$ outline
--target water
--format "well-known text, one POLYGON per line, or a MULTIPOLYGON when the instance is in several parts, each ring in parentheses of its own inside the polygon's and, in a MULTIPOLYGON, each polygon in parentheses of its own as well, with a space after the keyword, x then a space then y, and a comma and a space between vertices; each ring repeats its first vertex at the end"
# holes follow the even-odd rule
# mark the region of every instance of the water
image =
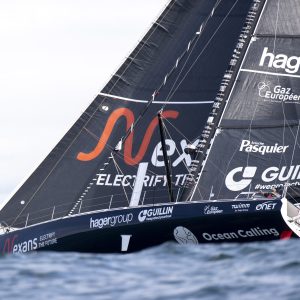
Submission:
POLYGON ((1 267, 0 278, 1 286, 0 299, 50 299, 54 300, 81 299, 87 300, 100 299, 181 299, 244 299, 299 299, 300 291, 299 275, 300 271, 300 240, 294 240, 264 243, 185 246, 169 243, 137 253, 125 255, 110 255, 48 252, 25 255, 7 256, 0 259, 1 267))

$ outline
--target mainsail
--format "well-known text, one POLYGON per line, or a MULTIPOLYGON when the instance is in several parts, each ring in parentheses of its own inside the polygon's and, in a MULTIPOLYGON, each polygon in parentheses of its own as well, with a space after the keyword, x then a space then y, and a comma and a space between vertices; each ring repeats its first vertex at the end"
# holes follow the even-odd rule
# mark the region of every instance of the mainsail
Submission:
MULTIPOLYGON (((220 83, 229 61, 252 0, 196 0, 172 0, 141 41, 101 92, 47 157, 2 209, 0 213, 0 220, 17 227, 41 222, 49 219, 97 209, 128 206, 138 171, 146 173, 143 183, 143 203, 148 203, 168 201, 163 162, 157 127, 157 113, 163 105, 164 110, 163 115, 168 126, 169 138, 166 142, 172 162, 173 185, 178 188, 183 185, 187 171, 185 167, 191 165, 191 157, 183 151, 185 147, 198 133, 205 124, 220 83)), ((192 140, 196 145, 199 140, 192 140)))
POLYGON ((229 92, 226 107, 219 122, 198 181, 192 200, 201 199, 232 199, 241 192, 256 191, 281 188, 286 184, 297 187, 300 183, 300 156, 299 141, 300 93, 300 71, 299 34, 300 30, 299 13, 299 2, 295 0, 269 0, 265 1, 256 1, 261 7, 262 11, 254 25, 254 29, 246 51, 234 82, 233 88, 229 92))

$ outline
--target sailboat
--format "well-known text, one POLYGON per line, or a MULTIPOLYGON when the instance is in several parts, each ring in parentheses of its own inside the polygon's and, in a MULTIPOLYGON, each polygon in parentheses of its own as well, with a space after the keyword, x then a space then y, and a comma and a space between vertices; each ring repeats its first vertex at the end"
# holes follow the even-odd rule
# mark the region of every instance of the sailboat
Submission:
POLYGON ((246 242, 282 239, 299 236, 299 209, 295 192, 300 184, 299 117, 300 90, 297 83, 300 77, 300 59, 298 55, 300 6, 296 0, 171 0, 141 41, 86 110, 45 159, 12 197, 2 204, 0 212, 0 250, 2 254, 45 250, 105 253, 127 253, 158 245, 170 241, 186 244, 221 242, 246 242))

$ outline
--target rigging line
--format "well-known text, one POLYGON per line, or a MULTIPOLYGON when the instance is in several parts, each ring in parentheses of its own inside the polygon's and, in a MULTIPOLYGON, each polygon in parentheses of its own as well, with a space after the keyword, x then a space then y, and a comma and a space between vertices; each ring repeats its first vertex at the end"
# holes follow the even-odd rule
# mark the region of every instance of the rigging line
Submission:
MULTIPOLYGON (((225 178, 228 173, 227 173, 231 163, 236 155, 236 154, 239 150, 239 146, 238 145, 236 149, 233 153, 228 163, 227 164, 225 171, 226 172, 224 172, 220 169, 218 167, 218 166, 213 163, 212 160, 209 160, 210 163, 214 165, 214 166, 218 168, 220 172, 222 172, 223 174, 223 179, 226 179, 225 178)), ((221 191, 222 187, 223 188, 225 181, 225 180, 223 180, 221 187, 219 188, 218 195, 217 197, 219 198, 221 191)), ((247 132, 245 132, 242 137, 242 140, 247 134, 247 132)), ((248 160, 247 162, 247 167, 248 165, 248 160)))
POLYGON ((192 143, 192 141, 183 134, 179 129, 166 118, 163 119, 172 126, 177 132, 178 134, 179 132, 179 136, 180 135, 186 139, 189 143, 192 143))
MULTIPOLYGON (((172 179, 172 170, 171 166, 172 168, 172 163, 170 159, 169 160, 170 169, 171 177, 171 182, 175 187, 176 185, 176 180, 175 183, 172 179)), ((169 136, 170 138, 171 136, 165 124, 164 123, 163 121, 162 123, 163 127, 166 132, 169 136)), ((176 144, 175 146, 175 150, 177 150, 179 155, 180 155, 180 153, 177 149, 176 144)), ((184 164, 185 166, 185 162, 183 162, 184 164)))
MULTIPOLYGON (((249 140, 251 139, 252 129, 253 124, 256 113, 258 106, 258 101, 256 101, 256 103, 254 111, 251 118, 249 129, 249 140)), ((262 10, 260 18, 257 23, 256 26, 255 30, 254 30, 253 34, 254 36, 257 30, 259 22, 260 24, 261 17, 264 13, 264 10, 268 1, 269 0, 266 0, 264 4, 263 10, 262 10)), ((248 168, 249 164, 250 154, 248 151, 247 156, 247 163, 246 165, 248 168)), ((267 75, 265 74, 264 82, 266 79, 267 75)), ((249 48, 250 48, 251 43, 250 41, 249 48)), ((246 56, 248 53, 244 55, 246 56)), ((242 68, 242 65, 241 66, 242 68)))
MULTIPOLYGON (((31 202, 32 200, 42 187, 52 173, 56 168, 63 158, 67 152, 78 138, 81 134, 83 130, 83 128, 82 128, 73 139, 68 146, 61 156, 54 165, 45 178, 37 188, 27 202, 20 211, 10 226, 14 226, 13 225, 19 217, 21 215, 31 202)), ((162 21, 165 19, 169 12, 173 7, 176 2, 175 0, 171 5, 172 0, 170 0, 169 4, 170 6, 168 10, 165 14, 161 19, 160 21, 162 21)), ((98 104, 97 107, 91 115, 89 119, 85 122, 85 127, 89 123, 97 111, 99 106, 98 104)), ((156 30, 158 30, 158 27, 156 27, 146 40, 146 42, 149 40, 156 30)), ((119 77, 113 85, 109 92, 113 89, 118 82, 119 82, 120 78, 119 77)), ((122 74, 123 75, 124 73, 129 67, 133 62, 133 59, 124 70, 122 74)), ((137 52, 134 58, 138 55, 145 45, 142 45, 140 49, 137 52)), ((100 104, 101 105, 105 99, 103 99, 100 104)), ((110 81, 113 78, 111 77, 110 81)), ((122 66, 125 62, 121 65, 122 66)))
MULTIPOLYGON (((278 0, 277 3, 277 10, 276 15, 275 28, 273 46, 273 53, 274 53, 276 49, 276 45, 278 32, 278 25, 280 6, 280 1, 278 0)), ((285 107, 283 102, 281 105, 284 119, 284 123, 282 137, 282 142, 284 146, 285 144, 285 138, 286 126, 290 126, 288 124, 286 125, 287 117, 286 119, 285 107)), ((287 161, 285 155, 284 157, 284 153, 282 153, 280 159, 279 167, 280 166, 282 166, 282 162, 283 160, 286 165, 287 163, 287 161)), ((278 84, 279 82, 280 84, 279 76, 284 76, 281 74, 275 74, 277 73, 273 74, 276 76, 278 84)), ((293 131, 290 129, 292 133, 293 135, 293 131)), ((265 77, 266 79, 266 76, 265 77)))
MULTIPOLYGON (((278 26, 279 14, 280 4, 279 0, 277 2, 277 11, 276 16, 275 29, 273 47, 273 53, 275 52, 277 39, 278 30, 278 26)), ((285 125, 287 120, 285 110, 284 103, 282 103, 282 110, 284 118, 284 125, 282 137, 283 143, 284 146, 285 144, 285 137, 286 127, 285 125)), ((284 152, 283 154, 282 152, 279 166, 281 166, 282 160, 284 160, 285 164, 287 164, 286 157, 285 159, 284 152)), ((280 83, 279 76, 280 75, 275 75, 277 78, 277 82, 280 83)))
MULTIPOLYGON (((107 149, 108 147, 111 151, 112 149, 111 156, 112 154, 115 158, 115 156, 121 159, 124 159, 124 157, 127 157, 129 161, 130 159, 130 157, 125 155, 125 153, 121 154, 119 151, 115 151, 115 147, 114 147, 107 143, 107 149)), ((149 170, 148 169, 146 175, 159 175, 159 174, 153 171, 149 170)), ((130 167, 136 169, 137 171, 138 167, 135 165, 131 165, 130 167)), ((101 174, 101 172, 98 173, 101 174)))
MULTIPOLYGON (((181 70, 178 74, 176 79, 173 84, 166 98, 165 102, 166 102, 162 107, 163 110, 168 102, 169 104, 170 99, 174 94, 178 88, 179 86, 177 88, 172 95, 172 91, 174 90, 177 83, 187 64, 192 53, 198 42, 200 38, 200 35, 196 35, 193 40, 193 44, 194 43, 190 52, 189 53, 188 57, 187 57, 185 62, 181 69, 181 70)), ((213 8, 210 14, 210 18, 206 19, 204 23, 205 23, 204 28, 205 28, 207 24, 213 15, 213 14, 220 4, 222 0, 219 0, 213 8)), ((210 42, 210 39, 208 42, 197 58, 196 62, 203 53, 210 42)), ((188 74, 189 72, 191 70, 188 70, 188 74)), ((215 30, 218 31, 218 28, 215 30)), ((181 82, 178 84, 181 85, 181 82)))
MULTIPOLYGON (((294 148, 292 158, 293 161, 294 151, 295 153, 295 148, 297 145, 299 149, 300 147, 300 146, 298 142, 298 133, 300 124, 298 121, 297 131, 296 135, 294 134, 292 126, 291 126, 288 124, 287 123, 287 128, 286 127, 283 127, 284 133, 286 129, 288 129, 289 129, 290 133, 291 133, 295 140, 294 148)), ((285 145, 284 140, 285 142, 285 136, 283 133, 283 145, 285 145)), ((284 159, 286 165, 288 165, 288 163, 285 157, 285 155, 284 157, 285 161, 284 159)), ((284 155, 282 152, 281 156, 283 156, 284 155)), ((280 165, 281 167, 281 164, 280 165)))
MULTIPOLYGON (((276 15, 275 28, 273 46, 273 53, 275 52, 276 48, 277 37, 278 31, 279 10, 280 6, 280 1, 278 0, 277 3, 277 10, 276 15)), ((281 107, 282 107, 283 119, 283 125, 282 141, 283 145, 285 145, 285 141, 286 125, 287 118, 286 117, 284 106, 284 102, 282 102, 281 107)), ((287 163, 286 158, 283 152, 280 157, 279 165, 277 166, 281 167, 283 162, 283 160, 286 165, 287 163)), ((274 73, 278 83, 280 83, 279 75, 280 76, 285 76, 285 74, 280 74, 274 73)), ((277 180, 279 179, 276 179, 275 183, 277 183, 277 180)), ((266 80, 267 74, 265 77, 265 81, 266 80)))
POLYGON ((298 143, 298 137, 299 133, 300 123, 299 123, 297 128, 296 137, 293 149, 292 158, 291 157, 291 162, 290 166, 292 166, 294 158, 294 157, 296 146, 298 143))
MULTIPOLYGON (((114 156, 112 159, 114 163, 116 169, 118 173, 119 176, 120 171, 123 176, 125 175, 123 174, 121 168, 119 171, 119 167, 114 158, 114 156)), ((126 191, 124 186, 122 184, 123 191, 125 195, 126 199, 128 203, 129 206, 130 201, 129 203, 129 199, 126 191)), ((133 189, 130 184, 129 182, 129 186, 133 191, 133 189)))
MULTIPOLYGON (((168 136, 172 139, 172 137, 170 133, 165 125, 166 124, 162 124, 164 125, 164 128, 168 136)), ((190 173, 189 168, 187 165, 187 164, 184 158, 183 163, 188 172, 190 173)), ((178 155, 182 155, 181 154, 176 145, 175 143, 175 150, 176 150, 178 155)))
MULTIPOLYGON (((249 129, 249 140, 251 139, 252 129, 253 124, 255 115, 258 108, 259 101, 256 101, 256 103, 254 111, 251 118, 249 129)), ((256 32, 262 16, 263 16, 264 12, 265 12, 265 8, 267 4, 268 0, 266 0, 264 4, 264 6, 259 19, 256 25, 255 29, 253 33, 254 36, 256 32)), ((250 154, 248 151, 247 156, 247 163, 246 165, 248 168, 249 164, 250 154)), ((266 73, 265 76, 264 81, 266 81, 267 75, 266 73)), ((251 43, 250 41, 249 48, 250 48, 251 43)), ((244 55, 246 56, 248 53, 244 55)), ((242 68, 242 65, 241 66, 242 68)))
MULTIPOLYGON (((172 138, 166 126, 164 124, 164 128, 168 136, 172 139, 172 138)), ((187 172, 188 170, 189 172, 188 167, 186 163, 185 159, 182 161, 184 165, 187 170, 187 172)), ((181 154, 178 149, 175 143, 175 149, 178 155, 182 155, 181 154)))
MULTIPOLYGON (((258 101, 257 101, 250 121, 249 130, 249 140, 250 140, 252 132, 252 128, 257 109, 258 109, 258 101)), ((256 25, 254 30, 253 34, 254 36, 256 32, 262 16, 264 14, 264 10, 266 6, 268 0, 266 0, 264 4, 264 6, 258 21, 256 25)), ((250 47, 251 43, 251 41, 250 40, 247 51, 245 54, 243 61, 240 67, 240 71, 242 70, 242 67, 245 59, 248 54, 248 51, 250 47)), ((247 155, 246 166, 249 166, 250 153, 248 151, 247 155)), ((239 72, 236 78, 240 77, 240 73, 241 72, 239 72)), ((235 150, 234 155, 238 152, 236 151, 235 150)), ((266 76, 268 75, 265 75, 265 82, 266 80, 266 76)), ((232 87, 232 91, 233 89, 235 87, 232 87)), ((233 155, 231 159, 232 161, 233 157, 233 155)), ((228 170, 228 169, 229 168, 225 169, 228 170)), ((219 192, 220 194, 220 189, 219 192)), ((225 109, 224 110, 225 112, 225 109)))
MULTIPOLYGON (((165 79, 161 84, 153 93, 152 97, 148 102, 144 109, 140 114, 137 119, 133 124, 133 128, 136 126, 142 116, 145 114, 149 107, 154 101, 156 96, 164 86, 166 81, 170 76, 177 68, 177 62, 181 60, 188 53, 188 59, 190 55, 190 46, 193 42, 193 45, 192 50, 194 47, 194 42, 198 40, 202 35, 207 24, 209 19, 212 17, 212 12, 201 25, 200 28, 201 28, 201 32, 200 33, 196 32, 194 36, 190 41, 188 45, 189 46, 179 57, 176 62, 175 66, 169 71, 165 77, 165 79)), ((218 0, 218 2, 215 6, 213 10, 214 11, 218 5, 219 5, 222 0, 218 0)), ((123 135, 124 140, 127 138, 130 133, 128 130, 128 132, 124 137, 123 135)), ((166 106, 165 105, 161 107, 163 108, 162 109, 166 106)))
MULTIPOLYGON (((276 49, 276 45, 278 33, 278 25, 280 6, 280 1, 278 0, 277 3, 277 8, 275 26, 274 37, 273 46, 273 50, 272 52, 274 53, 276 49)), ((283 145, 285 145, 285 141, 286 123, 287 120, 284 107, 284 103, 282 103, 281 106, 284 119, 283 127, 282 140, 283 145)), ((264 82, 267 78, 267 74, 274 75, 276 78, 278 83, 280 83, 280 81, 279 77, 282 76, 293 77, 297 77, 297 75, 289 75, 278 73, 264 72, 262 72, 260 73, 265 74, 264 82)), ((285 156, 283 152, 280 157, 279 165, 277 166, 281 167, 284 160, 285 164, 288 164, 285 156)), ((277 184, 277 180, 278 180, 277 178, 276 182, 277 184)), ((287 126, 289 127, 288 123, 287 126)), ((266 0, 267 3, 268 0, 266 0)))
POLYGON ((98 141, 102 138, 100 137, 99 137, 90 130, 88 128, 84 127, 84 129, 89 135, 90 133, 91 138, 92 137, 97 141, 98 141))
MULTIPOLYGON (((258 103, 260 102, 256 101, 255 109, 254 109, 250 122, 249 129, 249 133, 248 137, 250 141, 251 140, 252 130, 253 123, 254 121, 254 117, 255 117, 258 106, 258 103)), ((248 167, 249 166, 250 152, 248 152, 247 155, 247 162, 246 166, 248 167)))
MULTIPOLYGON (((213 16, 215 11, 219 5, 222 0, 218 0, 216 4, 214 6, 211 12, 207 17, 202 23, 199 30, 190 41, 187 48, 186 49, 178 58, 175 65, 171 70, 165 77, 165 81, 159 86, 158 91, 165 85, 166 81, 177 67, 179 62, 180 61, 181 61, 186 53, 189 53, 188 57, 187 57, 185 62, 181 69, 180 73, 178 75, 176 81, 175 79, 175 84, 183 70, 188 61, 191 54, 195 46, 202 35, 209 21, 213 16), (191 49, 191 45, 193 45, 192 47, 191 49)), ((169 103, 168 96, 165 102, 169 103)), ((174 86, 174 83, 173 86, 170 91, 171 91, 174 86)))
MULTIPOLYGON (((293 149, 292 157, 291 159, 290 168, 293 164, 294 157, 296 146, 297 144, 298 146, 298 141, 297 143, 299 133, 300 123, 299 123, 297 128, 296 137, 293 149)), ((291 197, 295 200, 296 200, 297 204, 299 202, 293 197, 291 197)))
POLYGON ((274 39, 273 46, 273 54, 276 48, 277 37, 278 27, 279 14, 280 2, 281 1, 277 0, 277 12, 276 16, 275 29, 274 39))
MULTIPOLYGON (((158 29, 160 27, 156 26, 153 30, 149 35, 149 36, 145 41, 143 46, 141 43, 143 39, 147 34, 153 27, 153 25, 157 23, 158 21, 162 22, 167 16, 175 4, 177 2, 173 0, 170 0, 168 4, 167 4, 165 9, 166 11, 164 15, 162 15, 164 13, 164 9, 161 14, 161 15, 157 17, 156 20, 143 36, 142 40, 138 42, 129 55, 140 45, 142 45, 141 46, 140 48, 129 63, 113 85, 110 89, 108 93, 108 95, 119 82, 127 70, 133 63, 135 59, 145 46, 152 36, 158 29), (166 8, 170 6, 168 9, 166 8), (171 3, 173 1, 172 5, 171 3)), ((128 58, 125 59, 125 60, 111 77, 112 78, 108 81, 110 82, 113 77, 117 72, 124 64, 128 58)), ((101 105, 106 99, 105 97, 100 104, 101 105)))
MULTIPOLYGON (((122 159, 127 155, 123 154, 119 153, 121 152, 115 151, 115 147, 114 147, 109 144, 107 144, 107 149, 108 147, 111 151, 112 149, 111 156, 113 155, 114 157, 118 157, 118 158, 122 159)), ((148 169, 146 174, 151 176, 152 175, 159 175, 159 174, 155 172, 148 169)), ((137 171, 138 167, 135 165, 131 165, 130 167, 136 169, 137 171)), ((101 171, 98 173, 96 174, 102 174, 102 173, 104 170, 101 172, 101 171)), ((129 158, 128 155, 127 157, 129 158)))
MULTIPOLYGON (((239 66, 238 67, 237 73, 235 73, 233 68, 233 73, 236 74, 232 86, 230 87, 229 94, 225 103, 225 105, 222 112, 217 124, 216 129, 220 125, 231 97, 234 89, 237 83, 237 80, 240 74, 243 64, 248 53, 250 47, 251 37, 247 32, 247 37, 248 43, 246 46, 246 50, 245 50, 243 58, 239 66)), ((190 199, 192 199, 196 191, 197 187, 198 186, 203 173, 204 168, 207 162, 207 160, 211 152, 211 150, 215 142, 216 138, 216 131, 215 131, 212 138, 210 142, 210 147, 209 147, 207 152, 206 153, 206 158, 204 159, 200 168, 200 172, 198 174, 196 185, 196 187, 192 192, 190 199)), ((254 21, 257 20, 253 32, 255 33, 259 24, 265 8, 266 6, 267 0, 265 0, 259 14, 257 19, 256 20, 257 16, 256 15, 255 20, 251 21, 250 24, 251 29, 252 29, 254 21)), ((249 13, 251 12, 251 8, 250 7, 249 13)), ((253 5, 254 3, 256 1, 253 1, 253 5)))
MULTIPOLYGON (((143 116, 148 109, 151 103, 152 104, 154 101, 155 97, 157 94, 165 84, 166 79, 174 72, 177 67, 177 65, 178 61, 182 59, 186 53, 189 53, 189 46, 188 49, 183 52, 179 57, 176 62, 176 64, 165 77, 165 80, 161 84, 154 92, 151 99, 148 102, 144 109, 140 114, 137 119, 133 124, 133 127, 135 127, 139 121, 141 116, 143 116)), ((203 30, 198 34, 198 31, 192 40, 190 40, 189 45, 199 38, 204 30, 209 19, 211 18, 212 14, 210 14, 207 18, 202 24, 200 28, 203 30)), ((123 136, 124 140, 127 138, 130 133, 130 131, 129 130, 125 136, 123 136)), ((217 7, 222 0, 217 0, 219 1, 215 7, 217 7)), ((103 103, 104 99, 101 103, 103 103)), ((214 9, 213 12, 215 9, 214 7, 214 9)))
MULTIPOLYGON (((187 165, 186 161, 184 160, 183 159, 183 163, 188 172, 189 175, 193 173, 191 171, 190 169, 187 165)), ((177 154, 181 155, 181 154, 176 145, 175 143, 175 149, 177 152, 177 154)), ((172 137, 168 130, 166 126, 164 125, 166 131, 168 135, 172 138, 172 137)), ((183 184, 179 184, 181 185, 178 184, 180 187, 184 187, 184 182, 183 184)), ((201 193, 199 190, 200 194, 201 194, 201 193)))
MULTIPOLYGON (((235 1, 235 2, 220 24, 212 35, 209 40, 205 45, 203 49, 200 53, 196 58, 183 77, 175 88, 175 84, 177 83, 174 83, 172 89, 174 88, 174 91, 168 95, 166 102, 168 102, 173 96, 192 69, 200 57, 209 45, 214 37, 217 33, 223 24, 227 19, 232 11, 236 5, 238 1, 238 0, 235 1)), ((162 107, 163 110, 166 104, 163 106, 162 107)), ((177 80, 179 79, 179 76, 178 75, 177 80)), ((181 73, 179 75, 181 75, 182 71, 181 73)))
MULTIPOLYGON (((190 47, 188 47, 177 60, 175 65, 171 70, 165 77, 165 81, 155 90, 152 96, 152 97, 145 106, 144 110, 140 112, 140 113, 136 120, 132 123, 132 128, 128 130, 126 134, 121 138, 121 144, 123 145, 125 141, 128 137, 133 129, 134 128, 135 128, 141 119, 155 99, 156 96, 163 86, 164 86, 165 82, 169 77, 175 70, 177 66, 178 61, 182 59, 186 53, 190 53, 189 52, 190 47)), ((212 17, 214 10, 212 12, 202 24, 200 28, 202 32, 196 32, 196 34, 192 40, 190 41, 189 45, 200 37, 204 31, 204 30, 209 19, 212 17)), ((218 0, 218 3, 214 6, 216 7, 219 5, 222 0, 218 0)), ((225 19, 229 16, 227 15, 226 15, 225 19)), ((210 41, 205 45, 207 46, 210 41)), ((201 54, 199 54, 198 58, 199 58, 201 54)), ((218 30, 220 28, 217 28, 217 32, 218 30)), ((104 99, 103 101, 100 103, 103 103, 104 99)))
MULTIPOLYGON (((113 161, 116 169, 118 173, 119 176, 120 174, 124 176, 124 174, 121 168, 117 163, 115 159, 113 157, 113 161)), ((132 191, 133 189, 132 185, 131 187, 129 180, 128 182, 126 178, 127 183, 128 183, 130 188, 131 188, 132 191)))

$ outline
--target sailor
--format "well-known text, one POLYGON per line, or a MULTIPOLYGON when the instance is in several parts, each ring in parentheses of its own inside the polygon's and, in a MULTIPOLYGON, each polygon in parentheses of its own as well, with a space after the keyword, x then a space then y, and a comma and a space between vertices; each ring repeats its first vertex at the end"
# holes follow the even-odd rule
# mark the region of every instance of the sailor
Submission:
POLYGON ((272 193, 275 198, 279 198, 281 196, 279 192, 274 188, 272 188, 272 193))

